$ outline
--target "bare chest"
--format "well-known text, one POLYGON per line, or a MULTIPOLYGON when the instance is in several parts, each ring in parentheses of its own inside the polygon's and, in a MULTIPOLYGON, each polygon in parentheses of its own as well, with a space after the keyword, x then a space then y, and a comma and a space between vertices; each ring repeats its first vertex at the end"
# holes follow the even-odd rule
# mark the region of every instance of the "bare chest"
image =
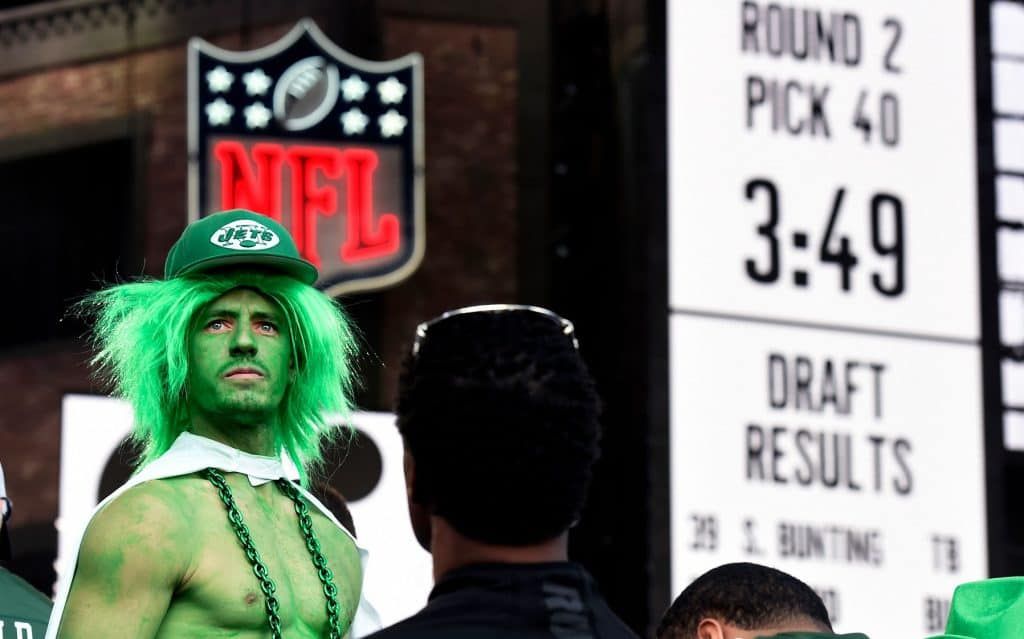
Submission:
POLYGON ((269 628, 268 594, 276 601, 276 615, 286 637, 327 637, 329 606, 324 586, 331 583, 336 591, 337 612, 344 630, 349 625, 359 598, 362 576, 358 552, 350 538, 310 505, 310 526, 301 525, 294 503, 272 484, 254 488, 235 475, 229 483, 241 521, 237 527, 229 523, 228 510, 211 486, 195 499, 195 536, 191 540, 193 563, 167 613, 161 634, 180 637, 182 631, 205 627, 264 636, 269 628), (319 547, 325 563, 322 571, 315 565, 310 546, 319 547))

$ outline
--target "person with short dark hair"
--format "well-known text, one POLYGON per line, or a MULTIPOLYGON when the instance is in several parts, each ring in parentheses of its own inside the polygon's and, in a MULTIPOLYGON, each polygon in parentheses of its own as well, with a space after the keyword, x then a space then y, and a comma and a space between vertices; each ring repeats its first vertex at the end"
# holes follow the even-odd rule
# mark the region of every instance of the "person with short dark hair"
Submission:
MULTIPOLYGON (((764 565, 743 562, 726 564, 713 568, 696 579, 679 595, 665 614, 656 631, 657 639, 732 639, 790 635, 782 633, 805 633, 798 636, 834 636, 828 613, 821 599, 807 584, 784 572, 764 565)), ((867 638, 859 634, 840 635, 848 639, 867 638)))
POLYGON ((611 611, 585 569, 567 560, 568 531, 581 516, 593 465, 599 455, 599 401, 593 381, 579 353, 571 323, 543 308, 492 304, 458 309, 420 325, 400 376, 396 420, 404 442, 408 506, 416 538, 432 555, 435 583, 426 607, 412 617, 372 636, 379 639, 487 637, 544 638, 559 637, 632 639, 637 636, 611 611))
POLYGON ((7 524, 13 512, 12 503, 7 495, 2 465, 0 467, 0 638, 16 636, 20 639, 41 639, 45 632, 52 605, 51 601, 24 580, 4 568, 3 564, 13 558, 7 524))

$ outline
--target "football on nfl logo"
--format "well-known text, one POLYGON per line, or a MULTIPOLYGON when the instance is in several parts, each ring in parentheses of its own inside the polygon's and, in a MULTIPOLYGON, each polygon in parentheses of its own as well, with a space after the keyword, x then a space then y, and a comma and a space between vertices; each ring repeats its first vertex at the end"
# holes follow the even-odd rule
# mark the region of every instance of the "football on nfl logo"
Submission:
MULTIPOLYGON (((189 214, 191 221, 220 210, 243 208, 262 213, 282 223, 290 231, 301 254, 320 270, 317 285, 331 295, 376 289, 396 284, 415 271, 424 252, 423 82, 422 57, 416 53, 384 62, 363 60, 334 45, 311 20, 304 19, 277 42, 253 51, 228 51, 196 37, 190 41, 188 75, 189 214)), ((218 239, 239 250, 259 250, 267 245, 260 234, 219 233, 218 239)))

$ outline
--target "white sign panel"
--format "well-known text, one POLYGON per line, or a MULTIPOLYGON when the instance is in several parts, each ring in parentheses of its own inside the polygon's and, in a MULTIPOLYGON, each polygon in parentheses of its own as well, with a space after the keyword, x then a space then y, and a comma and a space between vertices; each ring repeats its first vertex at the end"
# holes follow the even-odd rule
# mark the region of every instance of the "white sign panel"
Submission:
POLYGON ((958 582, 985 576, 986 568, 980 388, 980 360, 976 347, 680 315, 672 317, 672 546, 675 592, 711 567, 733 560, 769 564, 800 578, 822 593, 839 629, 867 632, 873 639, 924 637, 929 614, 944 618, 946 603, 958 582))
MULTIPOLYGON (((424 607, 433 583, 431 557, 416 543, 407 514, 401 438, 394 424, 394 416, 386 413, 356 412, 351 420, 362 434, 370 438, 380 451, 382 467, 381 477, 373 491, 366 497, 348 504, 356 526, 360 544, 371 553, 364 584, 364 593, 378 611, 385 627, 403 619, 424 607)), ((62 405, 62 423, 58 555, 56 564, 58 580, 66 577, 71 546, 84 529, 96 504, 104 468, 132 427, 131 408, 123 401, 105 397, 82 395, 66 395, 62 405)))
POLYGON ((978 270, 972 3, 874 0, 793 4, 730 0, 668 1, 671 498, 673 595, 708 568, 734 560, 775 565, 818 588, 839 631, 864 631, 874 639, 922 636, 942 630, 953 586, 987 573, 978 270))
POLYGON ((826 0, 798 5, 730 0, 669 1, 670 183, 670 304, 674 308, 975 339, 979 336, 972 4, 968 1, 880 0, 849 2, 826 0))

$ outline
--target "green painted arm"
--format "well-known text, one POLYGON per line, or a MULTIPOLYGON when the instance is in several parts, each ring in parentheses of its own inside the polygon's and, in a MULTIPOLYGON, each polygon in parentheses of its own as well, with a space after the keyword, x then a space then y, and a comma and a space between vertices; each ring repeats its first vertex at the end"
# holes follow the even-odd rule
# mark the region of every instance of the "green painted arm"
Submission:
POLYGON ((58 635, 58 639, 149 639, 155 636, 162 622, 174 592, 186 573, 191 559, 188 544, 187 520, 175 505, 173 490, 160 482, 148 482, 130 490, 108 505, 94 517, 88 528, 79 553, 79 559, 58 635))

